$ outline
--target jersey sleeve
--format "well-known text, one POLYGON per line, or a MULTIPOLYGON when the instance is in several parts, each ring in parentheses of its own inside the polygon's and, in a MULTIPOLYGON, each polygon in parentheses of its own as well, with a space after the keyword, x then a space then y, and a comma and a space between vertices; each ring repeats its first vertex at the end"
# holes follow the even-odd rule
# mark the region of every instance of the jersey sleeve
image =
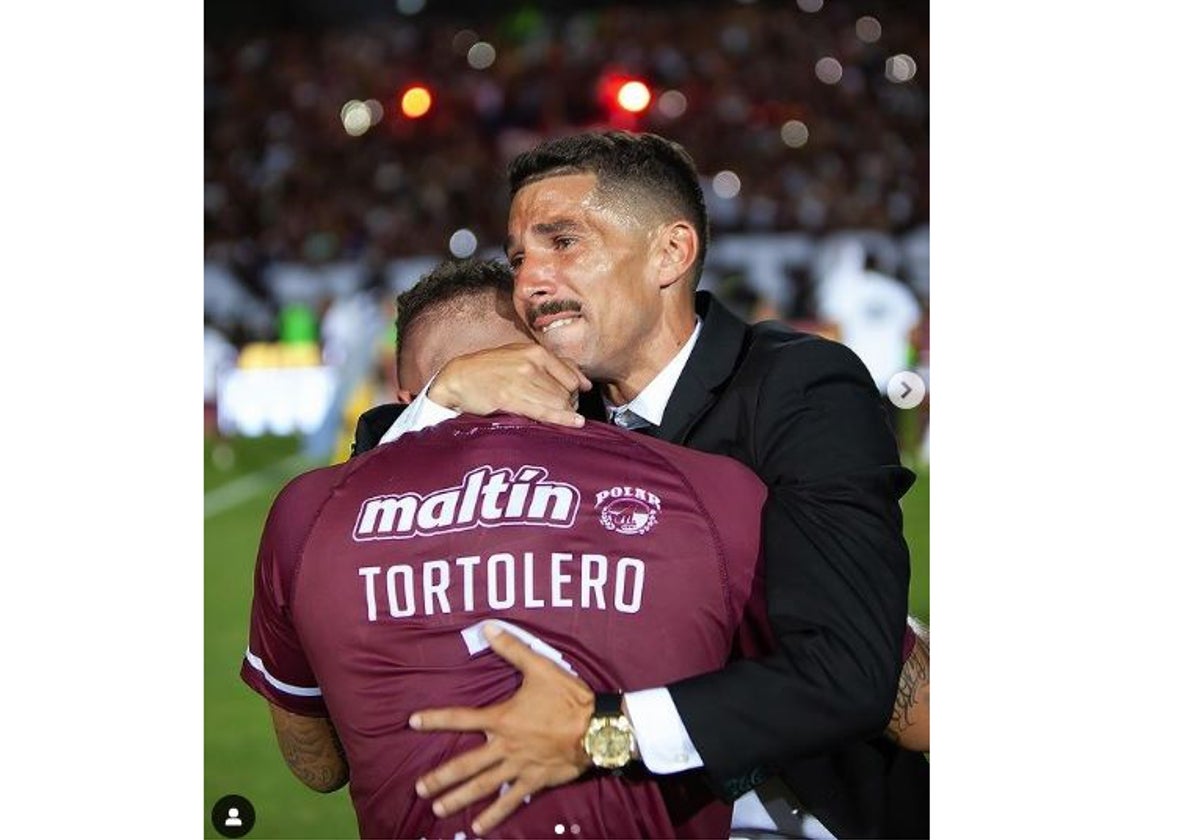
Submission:
POLYGON ((328 716, 323 696, 291 619, 292 586, 304 544, 327 493, 329 470, 319 470, 299 477, 286 486, 273 503, 263 531, 256 564, 248 646, 241 667, 242 680, 273 704, 295 714, 316 717, 328 716))

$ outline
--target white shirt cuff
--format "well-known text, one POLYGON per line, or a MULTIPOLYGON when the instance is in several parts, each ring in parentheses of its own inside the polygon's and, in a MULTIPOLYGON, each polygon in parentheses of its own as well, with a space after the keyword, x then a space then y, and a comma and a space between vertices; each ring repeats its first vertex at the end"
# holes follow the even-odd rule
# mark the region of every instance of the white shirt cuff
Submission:
POLYGON ((636 735, 637 746, 640 759, 651 772, 657 774, 669 774, 703 766, 703 762, 692 742, 681 719, 668 689, 664 687, 625 693, 624 701, 636 735))
POLYGON ((404 410, 380 440, 380 445, 394 441, 404 434, 437 425, 442 422, 459 416, 460 412, 441 406, 428 397, 427 393, 436 378, 436 374, 404 410))

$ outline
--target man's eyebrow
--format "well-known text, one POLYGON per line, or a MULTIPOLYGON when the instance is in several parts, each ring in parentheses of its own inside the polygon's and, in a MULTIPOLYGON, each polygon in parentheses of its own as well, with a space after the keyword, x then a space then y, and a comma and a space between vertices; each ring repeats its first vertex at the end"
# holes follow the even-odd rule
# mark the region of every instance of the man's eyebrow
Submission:
MULTIPOLYGON (((565 232, 572 232, 582 230, 584 226, 576 220, 569 218, 562 218, 535 224, 532 229, 535 235, 544 236, 553 236, 565 232)), ((505 252, 510 254, 515 244, 515 238, 511 234, 506 237, 504 246, 505 252)))
POLYGON ((568 218, 564 218, 548 222, 535 224, 533 229, 536 234, 550 236, 563 232, 580 230, 582 227, 576 220, 568 218))

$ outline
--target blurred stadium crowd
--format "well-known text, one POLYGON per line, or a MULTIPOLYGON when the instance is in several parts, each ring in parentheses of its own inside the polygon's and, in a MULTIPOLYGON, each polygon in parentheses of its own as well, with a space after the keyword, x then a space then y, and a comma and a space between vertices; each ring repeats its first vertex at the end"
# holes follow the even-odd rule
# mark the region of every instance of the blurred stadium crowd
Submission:
POLYGON ((444 257, 496 254, 504 236, 508 201, 503 169, 513 156, 547 136, 603 126, 655 131, 683 144, 694 158, 705 184, 715 244, 703 282, 746 316, 823 322, 821 283, 835 270, 845 272, 845 251, 835 260, 829 247, 849 237, 861 244, 860 266, 903 287, 927 324, 928 232, 928 4, 808 0, 614 4, 464 4, 398 0, 387 15, 330 26, 206 32, 204 70, 205 145, 204 176, 205 315, 213 340, 238 349, 248 342, 279 340, 283 310, 299 305, 320 313, 353 297, 385 325, 392 297, 444 257), (643 111, 618 105, 614 86, 628 79, 644 82, 652 96, 643 111), (433 103, 416 118, 402 114, 401 97, 414 84, 428 89, 433 103))

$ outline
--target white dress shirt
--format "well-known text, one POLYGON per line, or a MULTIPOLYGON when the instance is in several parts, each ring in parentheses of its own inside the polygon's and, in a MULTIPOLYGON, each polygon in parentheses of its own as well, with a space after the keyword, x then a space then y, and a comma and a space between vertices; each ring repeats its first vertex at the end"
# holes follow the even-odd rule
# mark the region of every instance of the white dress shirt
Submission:
POLYGON ((623 428, 639 428, 648 424, 655 426, 661 425, 666 406, 684 368, 693 351, 698 338, 702 322, 698 317, 696 325, 688 340, 671 360, 632 401, 622 406, 615 406, 605 398, 604 402, 610 422, 623 428))
POLYGON ((442 422, 459 416, 459 411, 441 406, 428 397, 427 393, 436 378, 436 373, 403 411, 381 438, 378 445, 393 442, 404 434, 437 425, 442 422))

